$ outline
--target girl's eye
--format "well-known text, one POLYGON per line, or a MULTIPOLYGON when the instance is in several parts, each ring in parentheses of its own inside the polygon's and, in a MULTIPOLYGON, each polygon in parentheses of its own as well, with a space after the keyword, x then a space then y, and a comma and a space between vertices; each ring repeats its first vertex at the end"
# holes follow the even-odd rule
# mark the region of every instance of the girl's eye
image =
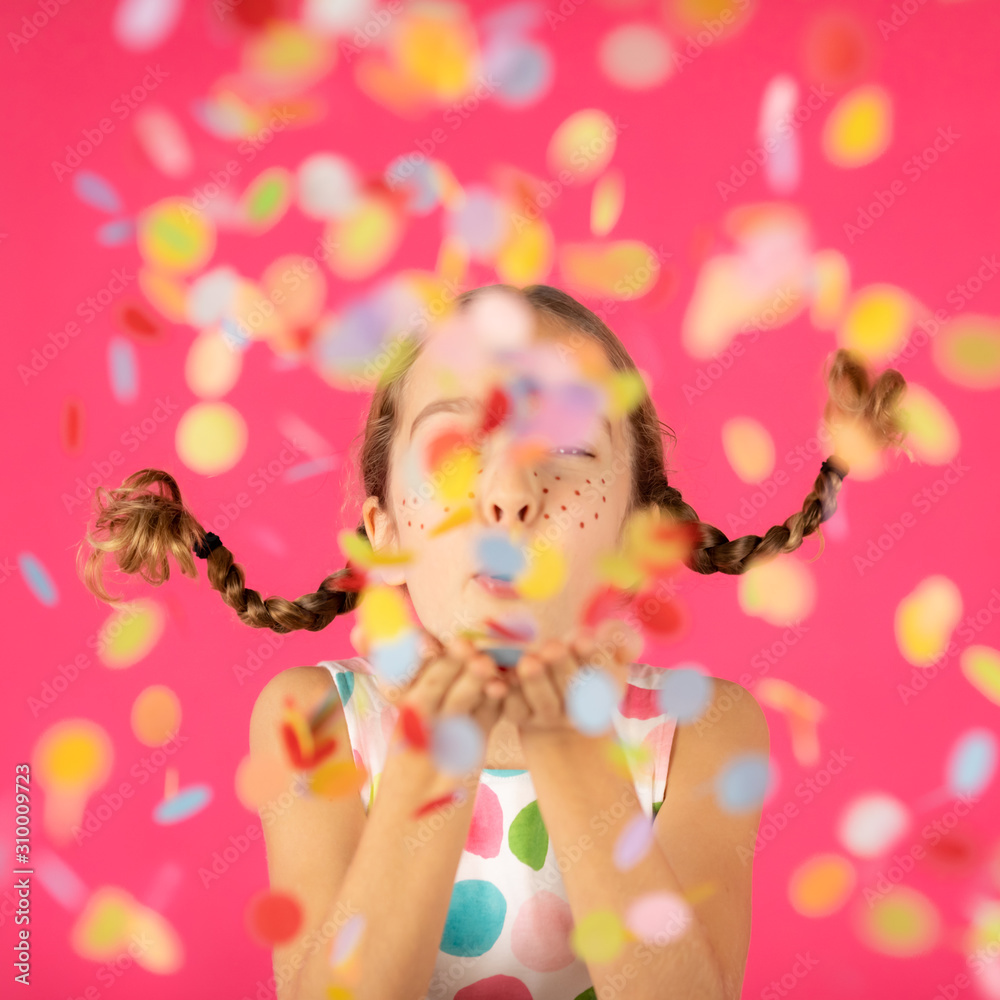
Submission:
POLYGON ((550 450, 550 454, 557 454, 564 451, 570 452, 574 452, 578 455, 586 457, 597 457, 591 452, 570 446, 562 446, 550 450))

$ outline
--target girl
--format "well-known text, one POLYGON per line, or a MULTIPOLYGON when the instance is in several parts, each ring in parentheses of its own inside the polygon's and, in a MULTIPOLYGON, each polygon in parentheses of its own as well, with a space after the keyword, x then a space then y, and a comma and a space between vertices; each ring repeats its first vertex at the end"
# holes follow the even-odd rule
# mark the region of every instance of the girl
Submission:
MULTIPOLYGON (((475 289, 459 297, 457 316, 475 316, 480 343, 463 326, 411 342, 400 372, 378 384, 368 414, 360 465, 366 497, 357 533, 381 559, 364 570, 355 561, 294 602, 253 592, 229 550, 186 510, 172 476, 147 468, 107 495, 85 574, 89 588, 108 601, 99 573, 103 552, 115 552, 121 569, 158 584, 169 577, 168 553, 188 576, 195 574, 192 552, 207 560, 208 579, 247 625, 278 631, 317 630, 358 606, 360 619, 350 636, 359 656, 284 670, 264 685, 249 722, 251 754, 261 758, 288 754, 281 732, 291 704, 310 712, 315 747, 332 740, 333 757, 322 766, 357 765, 351 794, 304 794, 263 822, 271 884, 296 896, 304 917, 297 937, 273 949, 279 1000, 334 998, 573 1000, 617 997, 738 998, 750 937, 751 867, 761 808, 725 809, 706 791, 729 758, 769 752, 768 728, 756 700, 738 684, 712 677, 703 712, 720 721, 694 729, 663 712, 658 691, 670 673, 635 661, 642 647, 625 607, 602 606, 601 557, 622 550, 627 525, 678 524, 692 539, 682 559, 695 572, 742 574, 756 561, 794 550, 832 514, 848 462, 843 456, 825 461, 800 510, 765 534, 732 539, 700 519, 665 475, 661 424, 647 395, 615 412, 589 407, 587 389, 637 368, 618 339, 595 314, 555 287, 475 289), (484 537, 532 545, 545 537, 563 554, 562 586, 528 601, 475 543, 484 537), (469 444, 476 476, 458 515, 454 492, 406 488, 420 481, 420 459, 449 436, 469 444), (378 635, 380 619, 363 601, 377 588, 405 596, 419 621, 408 657, 378 635), (584 726, 577 692, 585 672, 611 680, 602 721, 584 726), (541 447, 531 434, 538 412, 570 433, 541 447), (517 345, 495 357, 506 337, 517 345)), ((834 438, 840 456, 901 442, 897 403, 906 386, 898 371, 886 370, 872 384, 861 361, 839 349, 830 368, 827 417, 864 433, 834 438)))

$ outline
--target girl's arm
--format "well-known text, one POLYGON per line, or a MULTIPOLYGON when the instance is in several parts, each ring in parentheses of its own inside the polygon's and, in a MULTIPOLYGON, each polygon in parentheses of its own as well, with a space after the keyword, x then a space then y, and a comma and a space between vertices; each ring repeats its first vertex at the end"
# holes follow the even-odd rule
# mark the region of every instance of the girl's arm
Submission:
MULTIPOLYGON (((426 754, 390 753, 367 818, 357 792, 331 800, 300 792, 283 810, 280 798, 261 809, 271 886, 294 893, 304 908, 304 923, 295 940, 273 950, 277 1000, 322 1000, 331 977, 329 958, 336 933, 356 914, 362 914, 365 928, 350 964, 361 970, 359 981, 349 985, 355 1000, 377 997, 420 998, 426 994, 440 945, 459 861, 468 835, 479 778, 479 769, 462 779, 450 779, 436 771, 426 754), (458 787, 465 792, 465 803, 449 805, 414 819, 413 813, 422 805, 458 787)), ((255 704, 250 723, 251 755, 263 757, 281 755, 279 724, 287 694, 307 712, 324 697, 333 679, 320 667, 297 667, 278 673, 264 688, 255 704)), ((337 756, 353 760, 342 706, 338 706, 338 717, 332 721, 332 733, 338 740, 337 756)))

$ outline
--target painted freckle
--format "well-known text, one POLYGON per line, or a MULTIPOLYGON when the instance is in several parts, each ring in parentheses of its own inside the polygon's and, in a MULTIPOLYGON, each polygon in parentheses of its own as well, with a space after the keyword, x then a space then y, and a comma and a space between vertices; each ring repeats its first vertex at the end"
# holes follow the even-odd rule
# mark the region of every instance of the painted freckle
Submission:
POLYGON ((578 490, 574 490, 575 494, 579 496, 580 495, 580 491, 578 490))
POLYGON ((602 502, 606 502, 606 496, 602 496, 602 502))
POLYGON ((549 492, 548 488, 543 488, 543 493, 547 493, 549 492))
POLYGON ((584 522, 581 521, 580 523, 580 527, 583 528, 584 528, 584 522))
POLYGON ((424 526, 422 523, 420 526, 421 531, 424 527, 424 526))
POLYGON ((561 505, 561 509, 564 510, 566 510, 566 506, 565 505, 561 505))
POLYGON ((598 519, 599 516, 597 512, 595 512, 594 515, 595 519, 598 519))
POLYGON ((602 485, 603 484, 605 484, 605 481, 603 477, 601 480, 602 485))
POLYGON ((407 522, 408 526, 412 526, 412 522, 410 521, 407 522))
POLYGON ((547 519, 551 516, 547 513, 543 516, 547 519))

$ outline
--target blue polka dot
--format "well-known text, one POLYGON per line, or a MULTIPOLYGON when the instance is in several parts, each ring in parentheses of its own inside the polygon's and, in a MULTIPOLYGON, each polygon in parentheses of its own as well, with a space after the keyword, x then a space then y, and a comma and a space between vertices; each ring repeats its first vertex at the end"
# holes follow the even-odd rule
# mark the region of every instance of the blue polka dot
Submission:
POLYGON ((469 957, 482 955, 490 949, 499 937, 504 924, 507 906, 504 896, 492 882, 474 879, 458 881, 454 886, 440 947, 441 951, 451 955, 469 957))
POLYGON ((342 702, 345 708, 351 697, 355 686, 355 677, 353 672, 349 671, 335 674, 335 680, 342 702))

